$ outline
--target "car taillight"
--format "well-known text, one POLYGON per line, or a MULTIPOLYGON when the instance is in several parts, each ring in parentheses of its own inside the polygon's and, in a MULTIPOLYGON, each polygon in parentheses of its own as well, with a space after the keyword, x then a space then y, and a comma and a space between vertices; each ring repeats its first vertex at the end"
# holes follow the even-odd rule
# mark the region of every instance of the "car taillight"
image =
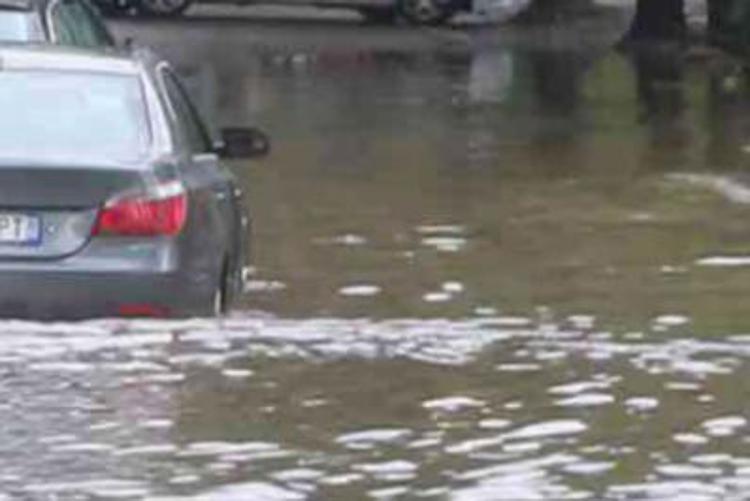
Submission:
POLYGON ((100 211, 93 233, 95 235, 138 236, 178 235, 186 223, 187 215, 187 196, 181 186, 177 189, 170 185, 168 190, 163 190, 164 194, 151 197, 142 197, 122 198, 107 204, 100 211))

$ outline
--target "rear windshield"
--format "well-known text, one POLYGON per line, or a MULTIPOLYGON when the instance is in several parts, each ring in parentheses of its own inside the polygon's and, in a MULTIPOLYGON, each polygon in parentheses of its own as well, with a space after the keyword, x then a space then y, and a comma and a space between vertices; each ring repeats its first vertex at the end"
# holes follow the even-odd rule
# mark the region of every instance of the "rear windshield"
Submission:
POLYGON ((42 162, 107 163, 135 162, 147 152, 150 138, 147 114, 140 81, 137 77, 106 74, 53 72, 49 71, 0 71, 0 159, 38 161, 42 162))
POLYGON ((38 15, 30 11, 13 10, 0 8, 0 42, 29 42, 44 41, 44 37, 42 29, 39 23, 38 15))

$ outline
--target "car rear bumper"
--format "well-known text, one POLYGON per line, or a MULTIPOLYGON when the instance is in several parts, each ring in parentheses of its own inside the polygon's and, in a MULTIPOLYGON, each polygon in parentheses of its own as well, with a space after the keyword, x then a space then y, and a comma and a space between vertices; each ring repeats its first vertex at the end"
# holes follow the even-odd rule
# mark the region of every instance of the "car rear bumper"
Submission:
POLYGON ((48 320, 52 319, 67 320, 102 317, 125 316, 182 316, 205 313, 211 292, 188 282, 181 276, 173 274, 133 274, 69 272, 0 272, 0 317, 48 320))
POLYGON ((77 254, 63 259, 47 261, 0 261, 0 318, 59 319, 63 320, 120 316, 181 316, 205 314, 214 291, 215 277, 191 270, 190 263, 181 262, 176 246, 168 240, 130 241, 124 253, 122 243, 111 241, 95 242, 77 254))

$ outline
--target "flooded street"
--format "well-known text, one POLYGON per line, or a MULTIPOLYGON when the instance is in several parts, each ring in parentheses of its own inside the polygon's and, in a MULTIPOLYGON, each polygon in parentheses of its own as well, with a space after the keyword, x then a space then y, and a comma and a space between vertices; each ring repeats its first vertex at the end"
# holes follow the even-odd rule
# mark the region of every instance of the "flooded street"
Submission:
POLYGON ((401 499, 467 500, 536 499, 750 499, 749 416, 745 400, 750 374, 750 176, 750 114, 748 81, 735 60, 703 51, 677 52, 655 48, 632 54, 613 50, 627 17, 612 14, 540 37, 510 29, 426 29, 362 27, 350 21, 232 20, 206 17, 171 23, 122 21, 116 32, 154 46, 174 61, 207 113, 221 124, 258 124, 272 135, 275 149, 266 160, 233 166, 248 194, 255 268, 239 309, 224 320, 147 321, 99 320, 73 324, 2 323, 0 350, 0 500, 141 500, 231 501, 401 499))

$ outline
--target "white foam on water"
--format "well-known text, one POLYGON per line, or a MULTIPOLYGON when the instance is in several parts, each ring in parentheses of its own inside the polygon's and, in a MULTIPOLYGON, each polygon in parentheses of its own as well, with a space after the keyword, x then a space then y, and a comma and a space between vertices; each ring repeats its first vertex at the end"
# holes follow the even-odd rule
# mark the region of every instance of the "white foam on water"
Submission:
POLYGON ((422 239, 422 245, 433 248, 439 252, 452 253, 460 252, 467 245, 467 241, 465 238, 457 237, 451 237, 443 236, 441 237, 427 237, 422 239))
POLYGON ((681 182, 702 188, 714 191, 731 202, 739 204, 750 204, 750 188, 744 183, 738 181, 729 176, 725 176, 706 174, 682 173, 669 174, 666 178, 676 181, 681 182))
POLYGON ((244 292, 249 293, 272 292, 279 292, 287 289, 287 285, 283 282, 275 280, 247 280, 244 285, 244 292))
POLYGON ((707 420, 702 423, 702 427, 705 429, 720 428, 736 428, 745 427, 747 424, 747 419, 742 416, 735 415, 731 416, 726 416, 707 420))
POLYGON ((113 451, 115 456, 167 456, 175 454, 179 450, 177 446, 172 444, 155 444, 151 445, 147 445, 119 448, 113 451))
POLYGON ((228 378, 233 379, 245 379, 250 377, 254 375, 254 373, 252 370, 242 369, 222 369, 222 375, 228 378))
POLYGON ((527 425, 513 431, 506 435, 506 438, 520 439, 539 438, 543 438, 566 435, 572 435, 579 434, 587 430, 588 426, 583 421, 572 419, 560 419, 527 425))
POLYGON ((478 426, 481 429, 487 429, 494 430, 507 428, 512 425, 512 421, 503 419, 497 419, 492 418, 488 419, 483 419, 479 421, 478 426))
POLYGON ((214 442, 197 442, 191 443, 184 447, 179 451, 178 455, 182 457, 218 456, 228 454, 251 453, 276 452, 280 449, 278 444, 266 442, 232 442, 216 441, 214 442))
POLYGON ((695 500, 715 500, 726 499, 726 492, 724 488, 715 483, 692 480, 673 480, 669 481, 654 481, 650 483, 639 483, 609 486, 606 492, 608 498, 621 499, 643 499, 660 500, 664 499, 695 500))
POLYGON ((381 462, 357 464, 352 467, 354 470, 374 475, 381 476, 395 474, 402 474, 406 473, 411 474, 415 472, 418 468, 417 464, 413 462, 404 460, 393 460, 381 462))
POLYGON ((156 418, 158 419, 149 419, 143 420, 137 423, 138 426, 145 429, 167 429, 173 427, 174 423, 171 419, 156 418))
POLYGON ((334 244, 346 246, 362 246, 367 244, 368 242, 367 238, 357 234, 343 234, 330 238, 323 238, 315 241, 325 244, 334 244))
POLYGON ((435 411, 447 412, 447 413, 460 411, 465 409, 485 407, 487 405, 485 401, 465 396, 451 396, 442 398, 429 400, 422 403, 422 407, 428 410, 435 411))
POLYGON ((570 315, 567 319, 573 326, 579 329, 591 329, 595 326, 596 318, 592 315, 570 315))
POLYGON ((750 256, 711 256, 697 260, 696 263, 698 266, 709 267, 743 267, 750 266, 750 256))
POLYGON ((116 449, 113 445, 105 443, 87 442, 81 442, 79 443, 72 443, 54 446, 50 449, 54 453, 98 454, 111 454, 116 449))
POLYGON ((669 314, 659 316, 654 319, 655 324, 667 327, 673 327, 684 326, 690 322, 690 318, 684 315, 669 314))
POLYGON ((464 292, 464 286, 461 282, 455 281, 448 281, 441 284, 441 289, 445 292, 452 294, 458 294, 464 292))
POLYGON ((248 483, 234 484, 221 486, 193 496, 181 496, 151 497, 149 501, 302 501, 306 499, 305 495, 299 492, 268 483, 258 482, 246 482, 248 483))
POLYGON ((548 389, 548 393, 555 395, 573 395, 586 392, 590 390, 605 389, 610 388, 615 381, 610 379, 611 380, 593 381, 585 381, 566 383, 566 384, 554 386, 548 389))
POLYGON ((474 309, 474 313, 479 316, 496 316, 497 314, 497 309, 492 307, 477 307, 474 309))
POLYGON ((374 489, 367 492, 368 496, 375 499, 391 499, 400 498, 404 496, 410 492, 410 489, 407 487, 401 486, 399 487, 393 487, 378 489, 374 489))
POLYGON ((649 397, 630 397, 625 400, 624 403, 627 408, 631 410, 641 412, 650 411, 655 409, 659 407, 660 403, 657 398, 649 397))
POLYGON ((464 234, 466 230, 464 226, 460 225, 421 225, 416 228, 416 231, 421 234, 446 234, 459 235, 464 234))
POLYGON ((615 398, 612 394, 598 393, 585 393, 565 398, 556 400, 555 399, 554 404, 561 407, 587 407, 607 405, 615 402, 615 398))
POLYGON ((309 468, 295 468, 276 472, 271 475, 274 479, 284 482, 288 482, 309 481, 316 480, 324 476, 324 472, 320 470, 309 468))
POLYGON ((717 476, 722 474, 722 469, 718 468, 709 468, 688 464, 667 464, 663 465, 657 465, 654 470, 661 475, 672 477, 694 477, 717 476))
POLYGON ((318 482, 323 485, 332 486, 343 486, 352 484, 358 482, 362 481, 365 477, 361 474, 355 473, 346 473, 344 474, 332 475, 321 478, 318 482))
POLYGON ((446 302, 450 301, 453 297, 451 293, 439 291, 441 292, 428 292, 423 295, 423 301, 430 303, 439 303, 446 302))
POLYGON ((506 363, 504 364, 500 364, 495 367, 495 369, 501 372, 507 372, 511 373, 516 372, 537 372, 542 369, 542 365, 538 364, 524 363, 506 363))
POLYGON ((711 454, 702 454, 693 456, 688 460, 692 463, 704 465, 731 464, 738 463, 737 458, 736 458, 729 454, 723 453, 715 453, 711 454))
POLYGON ((354 449, 369 449, 373 448, 378 444, 392 443, 404 440, 414 433, 408 429, 371 429, 347 433, 339 436, 335 439, 335 443, 354 449))
POLYGON ((684 392, 695 392, 700 391, 703 387, 700 383, 696 383, 683 381, 675 381, 671 382, 667 382, 664 386, 667 390, 673 391, 684 392))
POLYGON ((71 499, 78 498, 75 493, 82 493, 96 498, 113 499, 125 499, 142 498, 150 492, 147 485, 142 482, 122 479, 98 479, 91 480, 67 482, 34 483, 23 486, 24 493, 32 495, 42 495, 46 499, 71 499))
POLYGON ((503 452, 514 454, 526 454, 531 452, 535 452, 543 448, 543 444, 537 441, 523 441, 521 442, 505 443, 502 448, 503 452))
POLYGON ((381 291, 381 287, 376 285, 366 284, 356 284, 343 287, 339 289, 338 293, 343 296, 354 297, 367 297, 374 296, 378 295, 381 291))
POLYGON ((694 433, 677 433, 672 436, 673 440, 678 443, 685 445, 695 446, 699 445, 703 445, 707 444, 710 440, 706 436, 694 433))

